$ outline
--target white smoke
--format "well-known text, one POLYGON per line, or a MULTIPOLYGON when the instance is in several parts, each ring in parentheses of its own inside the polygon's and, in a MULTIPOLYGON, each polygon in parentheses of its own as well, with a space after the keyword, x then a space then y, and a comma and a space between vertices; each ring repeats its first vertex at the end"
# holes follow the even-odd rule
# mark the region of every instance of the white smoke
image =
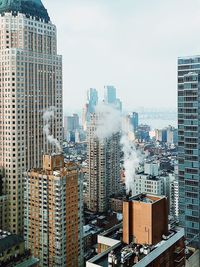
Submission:
POLYGON ((136 174, 136 170, 138 169, 140 161, 136 148, 133 142, 129 139, 127 134, 123 134, 121 140, 122 150, 124 154, 124 160, 125 178, 125 182, 127 194, 129 194, 132 190, 133 192, 134 181, 136 174))
POLYGON ((55 115, 56 109, 55 107, 50 107, 44 112, 43 116, 44 124, 43 131, 46 136, 49 143, 56 146, 57 149, 60 153, 61 151, 61 147, 59 141, 50 134, 50 130, 52 119, 53 119, 55 115))
POLYGON ((120 131, 121 129, 121 115, 119 111, 111 105, 110 105, 103 103, 99 103, 95 109, 95 113, 97 116, 97 126, 96 131, 95 133, 98 138, 101 139, 109 138, 112 134, 120 131))
POLYGON ((124 119, 121 115, 121 113, 117 110, 113 106, 103 103, 96 106, 95 112, 98 117, 98 121, 96 130, 96 134, 99 139, 109 138, 112 134, 121 131, 121 138, 121 142, 122 150, 124 154, 125 183, 127 193, 131 192, 133 188, 136 171, 139 167, 140 159, 134 143, 134 133, 130 130, 132 127, 130 126, 126 128, 129 130, 122 131, 120 130, 124 119))

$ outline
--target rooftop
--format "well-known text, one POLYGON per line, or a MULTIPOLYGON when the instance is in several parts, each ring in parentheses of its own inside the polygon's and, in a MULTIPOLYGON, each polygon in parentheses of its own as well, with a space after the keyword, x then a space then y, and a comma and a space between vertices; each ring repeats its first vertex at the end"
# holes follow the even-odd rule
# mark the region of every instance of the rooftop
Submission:
MULTIPOLYGON (((184 228, 175 228, 173 231, 169 232, 167 236, 163 236, 163 240, 157 244, 152 246, 139 245, 134 243, 129 244, 131 245, 126 245, 119 241, 107 250, 91 259, 87 263, 87 267, 93 266, 106 267, 110 266, 117 267, 142 267, 147 266, 174 244, 179 240, 184 237, 184 228)), ((182 251, 176 251, 177 255, 182 251)))
POLYGON ((37 266, 35 265, 39 263, 39 259, 35 258, 31 257, 33 258, 30 258, 26 260, 21 263, 18 264, 14 267, 30 267, 35 266, 37 266))
POLYGON ((149 194, 142 193, 140 194, 139 194, 135 196, 129 198, 128 201, 133 201, 147 203, 151 203, 151 204, 156 202, 166 197, 164 196, 151 195, 149 194))
POLYGON ((6 12, 10 12, 14 15, 18 15, 16 14, 19 12, 26 15, 28 17, 32 16, 39 20, 40 19, 44 20, 45 22, 49 22, 50 20, 50 18, 47 11, 41 1, 41 0, 14 0, 6 1, 8 0, 4 0, 0 1, 0 14, 5 14, 6 12))
POLYGON ((22 242, 24 242, 23 238, 17 235, 13 234, 10 233, 2 230, 0 230, 0 253, 1 253, 8 250, 14 246, 20 244, 22 242))

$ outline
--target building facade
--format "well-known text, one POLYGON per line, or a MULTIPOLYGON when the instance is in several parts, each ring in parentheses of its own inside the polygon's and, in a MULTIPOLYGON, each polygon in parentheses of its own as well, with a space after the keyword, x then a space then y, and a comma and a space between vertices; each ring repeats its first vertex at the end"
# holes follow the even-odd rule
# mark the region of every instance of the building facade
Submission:
POLYGON ((103 212, 107 211, 110 196, 119 192, 120 174, 120 133, 118 132, 111 135, 110 137, 102 139, 96 136, 96 131, 98 123, 98 115, 92 113, 91 117, 91 121, 87 131, 87 164, 88 164, 86 176, 87 178, 87 208, 92 211, 97 212, 103 212))
POLYGON ((47 11, 40 0, 28 1, 1 1, 0 6, 0 113, 0 168, 5 181, 5 193, 8 197, 8 222, 10 231, 20 234, 23 230, 23 174, 29 168, 41 166, 41 162, 42 154, 56 149, 49 144, 43 132, 44 121, 43 120, 43 114, 46 109, 53 106, 55 109, 55 115, 52 121, 51 133, 60 143, 62 139, 62 57, 57 55, 57 40, 56 27, 51 22, 47 11))
POLYGON ((162 195, 165 193, 164 188, 164 181, 158 176, 152 176, 144 174, 136 174, 133 182, 134 184, 132 191, 132 196, 137 195, 144 192, 149 194, 162 195))
POLYGON ((65 165, 63 156, 59 155, 45 155, 43 158, 43 169, 33 169, 28 172, 25 184, 25 212, 24 235, 27 248, 31 250, 32 254, 36 257, 40 259, 40 266, 46 266, 50 267, 57 266, 63 267, 68 266, 72 266, 79 267, 83 266, 83 246, 82 225, 83 221, 82 214, 82 175, 77 165, 72 163, 65 165))
POLYGON ((179 58, 178 61, 178 161, 178 165, 179 173, 178 171, 179 187, 179 217, 180 223, 185 229, 187 240, 192 242, 193 245, 199 247, 200 238, 199 234, 200 230, 200 178, 200 160, 199 149, 200 141, 199 137, 200 127, 199 121, 200 115, 200 85, 199 81, 200 65, 200 57, 198 56, 193 57, 179 58))

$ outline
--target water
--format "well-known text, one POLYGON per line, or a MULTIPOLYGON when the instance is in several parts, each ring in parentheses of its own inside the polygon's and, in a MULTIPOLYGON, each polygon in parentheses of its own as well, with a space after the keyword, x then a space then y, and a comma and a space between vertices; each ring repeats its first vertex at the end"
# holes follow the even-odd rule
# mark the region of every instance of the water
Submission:
POLYGON ((170 125, 176 128, 177 128, 177 113, 170 113, 164 112, 162 113, 147 113, 139 114, 139 124, 146 124, 150 125, 152 130, 155 129, 161 129, 166 127, 170 125))

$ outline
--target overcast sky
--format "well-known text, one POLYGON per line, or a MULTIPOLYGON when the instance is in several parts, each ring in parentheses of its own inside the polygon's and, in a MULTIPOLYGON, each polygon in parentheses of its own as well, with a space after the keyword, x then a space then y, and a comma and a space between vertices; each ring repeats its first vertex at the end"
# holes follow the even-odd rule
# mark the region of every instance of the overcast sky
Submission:
POLYGON ((58 34, 58 53, 63 55, 64 97, 64 111, 81 109, 86 99, 86 90, 91 87, 98 89, 103 96, 103 85, 115 85, 126 109, 133 110, 138 107, 176 108, 176 99, 177 56, 200 54, 200 0, 194 0, 42 0, 48 10, 52 21, 57 26, 58 34))

